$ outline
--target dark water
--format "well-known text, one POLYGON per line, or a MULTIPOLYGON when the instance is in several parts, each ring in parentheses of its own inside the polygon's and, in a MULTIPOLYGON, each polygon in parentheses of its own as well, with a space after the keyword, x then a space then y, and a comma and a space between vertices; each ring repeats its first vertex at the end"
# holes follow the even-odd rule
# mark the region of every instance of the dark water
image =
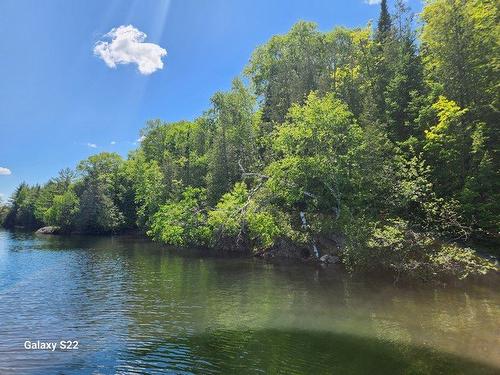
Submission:
POLYGON ((0 374, 277 374, 500 374, 500 294, 496 277, 488 283, 441 287, 430 286, 396 287, 390 282, 354 279, 337 270, 300 265, 275 265, 252 259, 212 257, 200 252, 167 250, 143 240, 129 238, 45 237, 0 231, 0 374), (78 340, 78 350, 34 351, 23 349, 25 340, 44 341, 78 340))

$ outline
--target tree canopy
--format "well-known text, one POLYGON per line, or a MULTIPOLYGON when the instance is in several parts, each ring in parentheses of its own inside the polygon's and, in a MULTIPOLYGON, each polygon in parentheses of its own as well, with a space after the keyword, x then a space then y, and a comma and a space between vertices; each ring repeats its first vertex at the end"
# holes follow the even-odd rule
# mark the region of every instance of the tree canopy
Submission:
POLYGON ((322 33, 313 22, 298 22, 285 35, 276 35, 254 51, 242 77, 235 79, 229 91, 214 93, 210 107, 196 120, 167 123, 159 119, 149 121, 141 133, 142 143, 125 159, 111 152, 94 155, 41 186, 19 185, 8 204, 0 204, 0 217, 5 227, 56 225, 69 232, 113 233, 135 229, 167 244, 179 246, 207 246, 230 250, 269 251, 286 245, 302 249, 302 254, 318 256, 331 250, 325 243, 343 242, 342 261, 350 268, 380 268, 399 273, 426 275, 456 270, 458 275, 486 272, 490 265, 462 246, 470 239, 487 241, 498 244, 500 227, 500 190, 498 145, 499 127, 499 2, 491 0, 427 0, 416 29, 414 16, 404 0, 397 0, 392 11, 384 0, 377 25, 351 29, 340 27, 322 33))

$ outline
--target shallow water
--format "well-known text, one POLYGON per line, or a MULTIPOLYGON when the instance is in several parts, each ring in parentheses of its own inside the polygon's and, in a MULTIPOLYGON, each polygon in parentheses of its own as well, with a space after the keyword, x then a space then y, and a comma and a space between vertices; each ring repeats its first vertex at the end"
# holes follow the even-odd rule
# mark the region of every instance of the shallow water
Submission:
POLYGON ((486 282, 442 287, 426 285, 396 286, 389 280, 352 278, 336 268, 325 269, 303 264, 270 264, 256 259, 215 257, 200 251, 166 249, 144 240, 124 237, 77 237, 39 236, 0 230, 0 374, 166 374, 498 374, 500 370, 500 295, 497 276, 486 282), (26 340, 59 342, 63 340, 78 340, 77 350, 38 351, 23 349, 26 340))

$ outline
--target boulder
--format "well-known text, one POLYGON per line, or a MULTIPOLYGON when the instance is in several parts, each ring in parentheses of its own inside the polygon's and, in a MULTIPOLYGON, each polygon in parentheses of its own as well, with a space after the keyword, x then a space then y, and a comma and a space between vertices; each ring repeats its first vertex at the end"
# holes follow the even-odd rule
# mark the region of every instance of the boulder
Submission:
POLYGON ((329 254, 326 254, 322 256, 321 255, 320 260, 321 262, 327 264, 333 264, 340 263, 340 258, 337 256, 329 254))
POLYGON ((41 228, 36 231, 37 234, 60 234, 61 232, 61 228, 57 226, 47 226, 41 228))

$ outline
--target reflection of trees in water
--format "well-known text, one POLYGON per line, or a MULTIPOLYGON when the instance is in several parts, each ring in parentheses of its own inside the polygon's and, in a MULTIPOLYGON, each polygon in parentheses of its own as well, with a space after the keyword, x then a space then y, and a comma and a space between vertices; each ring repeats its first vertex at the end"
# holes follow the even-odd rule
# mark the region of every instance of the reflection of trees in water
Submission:
POLYGON ((123 353, 120 361, 123 368, 133 363, 136 371, 146 371, 151 374, 167 370, 178 372, 211 374, 213 373, 232 374, 266 373, 271 374, 408 374, 496 374, 498 369, 451 355, 416 346, 398 344, 387 341, 344 334, 298 330, 275 330, 271 329, 255 330, 209 330, 186 338, 167 337, 160 341, 145 343, 138 348, 133 348, 123 353))
POLYGON ((166 252, 147 253, 141 250, 133 253, 134 296, 140 306, 129 311, 137 325, 131 327, 131 335, 143 336, 147 331, 152 335, 165 334, 177 337, 194 337, 207 329, 226 330, 249 330, 302 328, 317 332, 333 332, 351 334, 404 344, 418 345, 424 344, 449 352, 495 361, 490 354, 481 351, 478 341, 485 339, 490 349, 496 347, 493 335, 476 322, 483 319, 493 325, 492 302, 486 305, 466 298, 466 291, 427 286, 419 287, 395 287, 390 280, 370 280, 354 279, 344 273, 326 271, 300 265, 273 265, 245 259, 235 259, 191 257, 181 258, 166 252))
POLYGON ((257 339, 265 341, 269 352, 259 354, 265 366, 283 355, 281 345, 288 345, 289 352, 304 351, 308 356, 296 353, 298 360, 334 361, 320 348, 330 348, 329 339, 340 345, 343 338, 356 337, 361 350, 366 350, 360 343, 370 337, 374 344, 389 342, 383 350, 399 350, 400 354, 418 362, 420 357, 412 357, 412 352, 423 343, 438 350, 497 364, 494 354, 498 341, 495 335, 500 306, 492 288, 470 285, 465 288, 446 288, 431 286, 394 286, 391 279, 350 277, 337 268, 321 269, 301 264, 272 264, 253 259, 204 256, 202 251, 183 251, 169 250, 146 241, 123 237, 57 236, 38 238, 20 235, 18 240, 27 247, 46 251, 59 256, 58 273, 64 273, 67 283, 59 283, 53 292, 60 296, 59 305, 64 302, 66 312, 82 327, 88 327, 87 336, 100 336, 98 346, 115 345, 122 360, 135 356, 149 358, 147 354, 167 358, 176 351, 178 361, 192 361, 191 352, 200 358, 211 353, 204 346, 227 340, 226 350, 247 350, 247 359, 264 350, 259 347, 257 339), (309 350, 317 341, 321 347, 309 350))

